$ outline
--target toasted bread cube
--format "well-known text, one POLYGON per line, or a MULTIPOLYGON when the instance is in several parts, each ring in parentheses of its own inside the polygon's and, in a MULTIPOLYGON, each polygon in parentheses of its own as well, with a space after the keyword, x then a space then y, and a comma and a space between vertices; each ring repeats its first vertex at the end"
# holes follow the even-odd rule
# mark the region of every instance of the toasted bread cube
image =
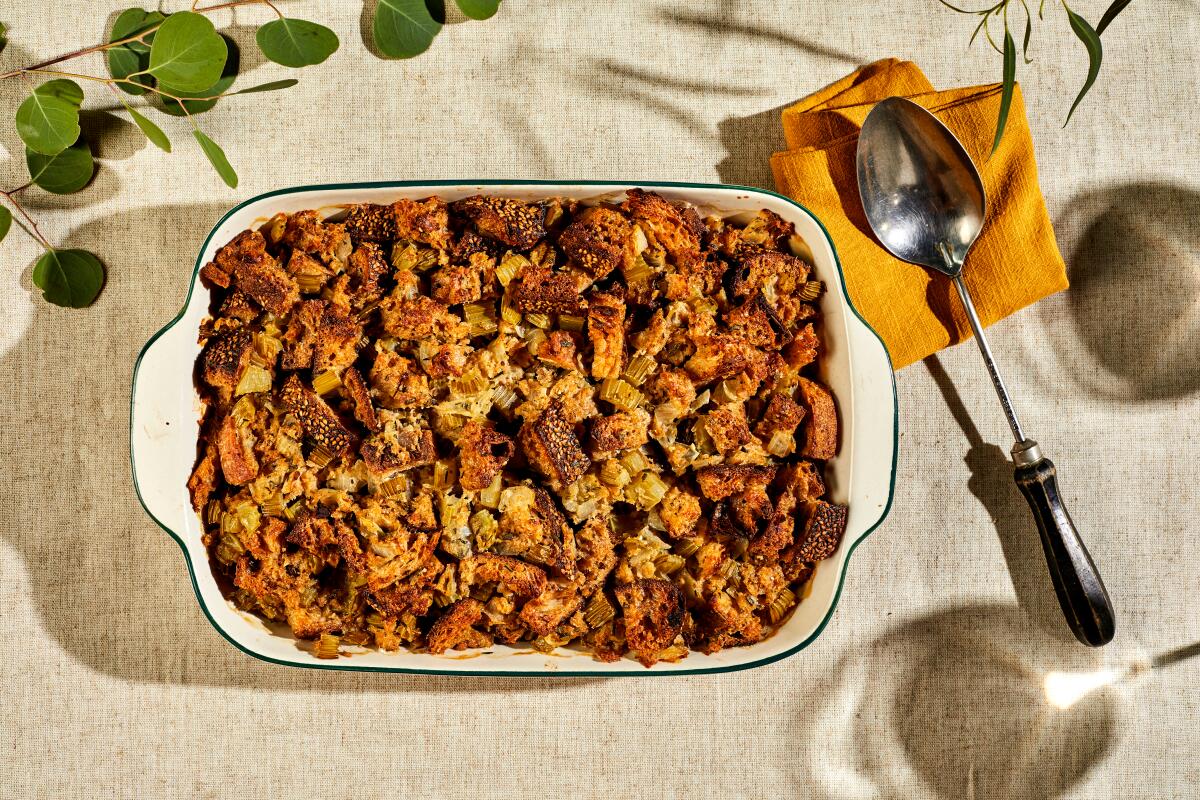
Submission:
POLYGON ((800 397, 808 408, 809 418, 804 430, 804 445, 800 451, 800 455, 810 459, 827 460, 835 456, 838 448, 838 423, 836 407, 832 395, 825 386, 806 378, 800 378, 798 386, 800 397))
POLYGON ((465 598, 452 604, 433 625, 428 633, 428 650, 434 654, 442 654, 447 650, 469 639, 472 628, 482 617, 484 609, 483 603, 471 598, 465 598))
POLYGON ((836 551, 845 532, 848 510, 845 506, 835 505, 819 500, 813 500, 806 503, 806 518, 803 533, 797 541, 798 547, 797 556, 804 562, 816 562, 832 556, 836 551))
POLYGON ((392 207, 387 205, 367 204, 356 204, 349 208, 345 222, 346 230, 354 240, 366 242, 385 242, 393 240, 396 235, 396 222, 392 207))
POLYGON ((520 280, 510 285, 514 307, 523 313, 551 313, 579 315, 587 305, 581 293, 587 282, 581 274, 572 272, 555 272, 543 267, 527 267, 522 271, 520 280))
POLYGON ((385 426, 383 431, 372 436, 363 442, 360 453, 369 472, 381 479, 421 466, 432 463, 437 457, 432 431, 410 427, 385 426))
POLYGON ((619 412, 610 416, 596 419, 592 424, 589 434, 589 449, 593 458, 598 460, 607 454, 639 446, 648 442, 650 415, 646 412, 639 409, 630 412, 619 412))
POLYGON ((560 581, 548 582, 539 595, 526 602, 518 617, 535 635, 544 636, 552 633, 580 607, 582 600, 578 587, 572 584, 560 581))
POLYGON ((259 465, 252 448, 245 440, 236 419, 231 415, 227 415, 222 423, 217 435, 217 445, 221 467, 226 482, 235 486, 243 485, 258 477, 259 465))
POLYGON ((598 292, 591 295, 588 304, 588 336, 593 346, 593 355, 591 369, 592 377, 597 380, 620 377, 624 360, 625 342, 624 326, 626 307, 623 296, 614 292, 598 292))
POLYGON ((534 597, 540 594, 546 585, 547 579, 545 572, 541 568, 510 556, 483 553, 470 556, 460 561, 460 571, 463 581, 470 585, 478 585, 491 582, 498 582, 516 594, 525 597, 534 597))
POLYGON ((354 405, 355 416, 370 432, 377 432, 382 428, 372 403, 368 388, 360 372, 353 367, 348 367, 342 375, 342 383, 354 405))
POLYGON ((514 443, 510 438, 479 422, 472 420, 464 424, 458 440, 459 456, 459 483, 465 491, 480 491, 490 486, 514 454, 514 443))
POLYGON ((345 454, 356 444, 356 438, 343 424, 338 416, 321 397, 303 385, 298 376, 292 374, 286 381, 279 394, 280 405, 298 419, 306 435, 314 444, 322 447, 335 456, 345 454))
POLYGON ((552 488, 559 490, 581 477, 591 462, 582 449, 573 428, 564 416, 562 403, 554 400, 537 418, 524 424, 519 435, 520 442, 530 463, 547 478, 552 488))
POLYGON ((447 248, 450 238, 448 206, 436 196, 420 201, 401 199, 392 205, 397 237, 439 248, 447 248))
POLYGON ((699 521, 701 514, 701 507, 698 498, 676 486, 672 486, 658 506, 658 514, 666 528, 666 532, 671 538, 678 539, 685 538, 693 533, 699 521))
POLYGON ((704 418, 704 431, 708 434, 717 450, 723 455, 731 453, 750 441, 751 437, 743 405, 739 403, 731 403, 714 408, 704 418))
POLYGON ((658 653, 672 644, 683 629, 684 613, 682 591, 670 581, 655 579, 643 579, 617 587, 615 593, 623 611, 626 639, 630 648, 637 651, 639 660, 647 667, 657 662, 658 653))
POLYGON ((544 223, 545 211, 541 208, 515 199, 490 196, 473 196, 454 202, 451 206, 453 211, 473 221, 480 234, 514 248, 528 250, 538 243, 546 234, 544 223))
POLYGON ((776 466, 761 466, 742 464, 735 465, 721 464, 701 468, 696 471, 696 480, 704 496, 711 500, 719 501, 744 492, 751 485, 767 486, 773 479, 776 472, 776 466))
POLYGON ((202 363, 201 376, 204 382, 216 389, 223 404, 228 402, 244 371, 254 350, 253 334, 243 329, 239 328, 217 334, 207 342, 201 357, 202 363))
POLYGON ((558 243, 573 264, 598 279, 625 265, 631 251, 632 225, 620 211, 606 206, 596 206, 585 211, 561 233, 558 243))

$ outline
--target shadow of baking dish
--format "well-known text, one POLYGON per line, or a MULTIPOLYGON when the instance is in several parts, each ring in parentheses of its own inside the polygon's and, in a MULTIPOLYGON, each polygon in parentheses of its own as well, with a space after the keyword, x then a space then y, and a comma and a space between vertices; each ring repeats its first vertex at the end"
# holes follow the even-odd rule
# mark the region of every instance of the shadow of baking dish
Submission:
POLYGON ((1091 365, 1071 360, 1079 349, 1061 338, 1071 329, 1062 326, 1054 337, 1062 353, 1062 369, 1069 371, 1083 386, 1097 396, 1118 401, 1161 401, 1188 395, 1200 388, 1200 193, 1186 188, 1158 183, 1136 183, 1078 195, 1055 225, 1062 231, 1071 287, 1065 298, 1078 337, 1095 361, 1091 365))
POLYGON ((174 315, 186 296, 195 256, 215 221, 233 204, 168 205, 131 210, 89 221, 64 237, 64 246, 88 248, 104 256, 109 282, 94 306, 65 316, 39 307, 27 329, 0 358, 0 374, 11 376, 5 406, 12 418, 30 420, 30 425, 0 427, 0 449, 9 459, 7 502, 0 503, 0 537, 25 572, 11 577, 33 607, 41 633, 32 647, 56 647, 89 669, 133 683, 241 687, 270 691, 368 692, 423 691, 551 691, 568 683, 577 686, 588 682, 565 679, 493 679, 339 673, 282 668, 252 659, 230 646, 206 619, 193 591, 186 562, 178 544, 144 513, 132 486, 129 458, 129 396, 134 358, 145 340, 174 315))
POLYGON ((941 612, 906 623, 843 656, 837 668, 831 696, 814 707, 821 709, 808 725, 810 740, 801 750, 812 755, 812 781, 822 794, 846 800, 886 797, 925 799, 1052 800, 1081 782, 1110 750, 1116 737, 1121 710, 1121 688, 1110 686, 1065 701, 1049 691, 1048 674, 1092 674, 1104 660, 1118 657, 1049 638, 1029 628, 1025 614, 1015 607, 979 604, 941 612))

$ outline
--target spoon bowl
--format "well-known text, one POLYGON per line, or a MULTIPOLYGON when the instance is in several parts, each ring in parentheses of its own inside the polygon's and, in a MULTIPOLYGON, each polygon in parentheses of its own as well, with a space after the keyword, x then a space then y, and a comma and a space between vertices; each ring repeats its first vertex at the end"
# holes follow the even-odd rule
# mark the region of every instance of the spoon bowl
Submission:
POLYGON ((968 253, 982 229, 986 213, 986 200, 981 177, 959 140, 939 120, 922 107, 906 99, 894 96, 879 103, 865 121, 860 134, 857 169, 859 188, 868 221, 884 247, 901 260, 933 269, 953 277, 959 275, 968 253))

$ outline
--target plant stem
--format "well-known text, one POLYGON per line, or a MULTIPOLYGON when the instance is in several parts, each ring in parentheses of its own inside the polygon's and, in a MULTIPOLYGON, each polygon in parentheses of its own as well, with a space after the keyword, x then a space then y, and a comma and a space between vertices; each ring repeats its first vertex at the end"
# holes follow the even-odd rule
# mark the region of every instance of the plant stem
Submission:
POLYGON ((100 52, 135 41, 140 41, 144 43, 144 37, 156 31, 160 27, 156 25, 133 36, 112 42, 85 48, 23 68, 16 69, 0 74, 0 79, 13 77, 26 72, 37 72, 46 67, 95 52, 100 52))
MULTIPOLYGON (((10 70, 0 74, 0 80, 17 76, 23 73, 40 72, 46 67, 95 52, 100 52, 135 41, 143 42, 145 37, 155 32, 163 23, 159 24, 124 39, 83 48, 27 67, 10 70)), ((191 10, 195 13, 205 13, 239 6, 261 4, 266 5, 282 19, 284 16, 270 0, 233 0, 215 5, 203 7, 197 7, 198 0, 194 0, 191 10)))
POLYGON ((55 249, 39 230, 36 222, 21 205, 16 198, 17 194, 32 184, 27 184, 8 191, 0 190, 0 195, 26 220, 27 232, 41 244, 46 250, 51 251, 55 249))
POLYGON ((191 10, 195 13, 205 13, 245 5, 264 4, 270 7, 281 18, 283 17, 282 13, 268 0, 228 0, 230 1, 210 6, 198 6, 197 2, 193 2, 191 10))

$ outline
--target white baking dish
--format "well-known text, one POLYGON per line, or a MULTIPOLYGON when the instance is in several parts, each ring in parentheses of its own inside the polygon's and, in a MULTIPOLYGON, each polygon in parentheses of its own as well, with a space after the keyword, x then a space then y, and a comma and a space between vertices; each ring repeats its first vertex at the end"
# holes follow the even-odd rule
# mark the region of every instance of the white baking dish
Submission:
POLYGON ((814 640, 833 614, 851 551, 886 517, 892 499, 897 445, 897 403, 890 359, 881 341, 855 311, 847 295, 834 247, 821 223, 803 207, 775 193, 743 187, 683 183, 550 182, 388 182, 307 186, 266 193, 236 206, 216 224, 195 261, 188 296, 180 313, 146 343, 135 365, 131 409, 131 456, 135 488, 145 509, 182 547, 196 595, 209 620, 231 643, 248 654, 273 663, 312 668, 427 673, 605 675, 670 673, 685 674, 729 671, 762 665, 794 654, 814 640), (822 299, 825 351, 821 368, 836 397, 843 425, 839 455, 828 463, 827 478, 832 500, 849 505, 847 533, 836 555, 819 564, 797 610, 772 638, 749 647, 727 649, 712 655, 693 653, 679 663, 660 663, 648 670, 632 660, 603 664, 584 652, 562 649, 549 656, 526 648, 497 645, 485 653, 447 654, 363 652, 332 660, 316 660, 308 643, 298 643, 285 629, 269 625, 233 607, 222 595, 210 569, 199 520, 190 505, 186 482, 195 463, 201 405, 193 384, 193 366, 200 349, 197 340, 199 325, 209 310, 209 292, 197 280, 198 272, 231 237, 277 213, 324 207, 331 213, 342 204, 440 196, 448 201, 482 192, 522 198, 561 196, 583 200, 620 196, 635 186, 695 204, 702 213, 734 214, 766 208, 791 221, 812 250, 816 276, 830 287, 822 299))

